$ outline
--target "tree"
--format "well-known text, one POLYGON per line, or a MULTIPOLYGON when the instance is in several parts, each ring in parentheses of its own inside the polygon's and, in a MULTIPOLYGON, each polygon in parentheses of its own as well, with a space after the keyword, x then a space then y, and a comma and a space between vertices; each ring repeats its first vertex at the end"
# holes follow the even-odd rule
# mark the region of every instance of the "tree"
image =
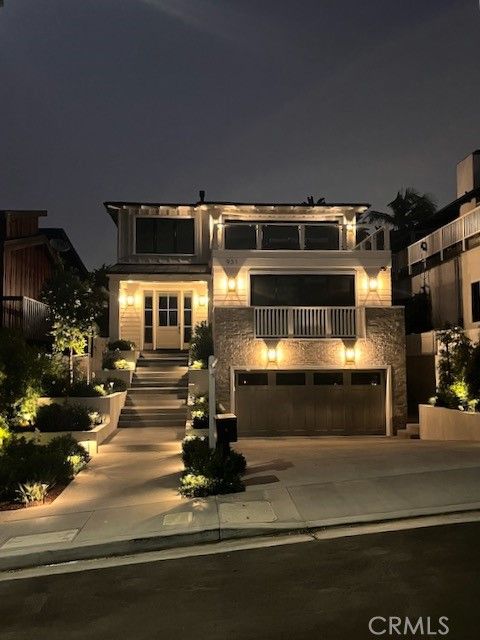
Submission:
POLYGON ((370 211, 367 216, 368 221, 375 224, 389 224, 395 229, 399 231, 413 230, 416 226, 427 221, 432 218, 438 208, 434 197, 426 193, 421 194, 413 188, 409 187, 404 192, 399 191, 394 200, 387 205, 392 211, 388 213, 376 211, 370 211))
POLYGON ((83 280, 76 272, 69 270, 58 270, 47 283, 44 289, 42 299, 50 307, 50 315, 52 323, 53 349, 56 353, 68 353, 69 359, 70 382, 73 383, 73 356, 83 354, 90 340, 96 333, 96 321, 103 311, 105 300, 105 293, 101 288, 94 286, 92 276, 83 280))

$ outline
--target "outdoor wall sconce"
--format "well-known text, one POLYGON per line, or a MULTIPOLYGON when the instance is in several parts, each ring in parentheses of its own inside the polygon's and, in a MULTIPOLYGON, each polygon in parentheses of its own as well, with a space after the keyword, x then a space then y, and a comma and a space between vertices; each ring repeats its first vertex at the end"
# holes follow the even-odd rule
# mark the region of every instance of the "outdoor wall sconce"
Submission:
POLYGON ((370 277, 369 280, 369 290, 372 292, 374 292, 378 290, 378 278, 376 277, 370 277))
POLYGON ((205 307, 207 303, 207 296, 203 294, 202 294, 198 296, 198 305, 201 307, 205 307))
POLYGON ((352 347, 345 347, 344 355, 345 357, 345 363, 347 364, 351 364, 355 363, 355 349, 352 347))
POLYGON ((118 300, 121 307, 125 307, 127 303, 127 298, 125 294, 120 294, 118 300))
POLYGON ((126 299, 126 302, 127 306, 133 306, 135 303, 135 297, 132 295, 128 295, 126 299))
POLYGON ((229 277, 227 281, 227 288, 229 292, 233 292, 236 290, 237 282, 236 284, 236 279, 233 277, 229 277))
POLYGON ((267 361, 270 363, 276 363, 278 358, 277 349, 272 347, 267 349, 267 361))
POLYGON ((353 231, 354 227, 355 226, 351 223, 347 223, 346 228, 348 232, 349 230, 349 232, 353 231))

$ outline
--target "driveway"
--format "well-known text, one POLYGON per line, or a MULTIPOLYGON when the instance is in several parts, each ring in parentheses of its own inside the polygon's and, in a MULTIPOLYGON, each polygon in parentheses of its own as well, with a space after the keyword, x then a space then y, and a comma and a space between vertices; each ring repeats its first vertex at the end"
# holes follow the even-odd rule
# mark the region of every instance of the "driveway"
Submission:
MULTIPOLYGON (((383 520, 480 508, 480 443, 433 443, 373 437, 345 438, 244 438, 234 446, 247 457, 246 492, 203 499, 185 500, 177 494, 178 478, 182 468, 180 449, 183 430, 179 428, 142 428, 120 430, 52 505, 23 510, 0 513, 0 558, 39 549, 62 549, 155 537, 172 539, 175 535, 196 534, 195 542, 263 532, 383 520)), ((183 538, 177 544, 189 543, 183 538)))

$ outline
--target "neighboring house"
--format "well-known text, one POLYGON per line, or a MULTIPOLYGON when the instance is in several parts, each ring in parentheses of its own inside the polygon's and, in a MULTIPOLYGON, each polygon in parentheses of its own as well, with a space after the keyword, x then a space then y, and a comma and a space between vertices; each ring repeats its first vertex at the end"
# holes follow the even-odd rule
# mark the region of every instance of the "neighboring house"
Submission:
POLYGON ((62 229, 39 229, 39 218, 46 216, 47 211, 0 210, 0 322, 3 327, 21 330, 28 340, 46 340, 48 336, 48 307, 38 300, 44 285, 52 274, 57 265, 63 263, 70 267, 77 269, 80 273, 86 273, 86 269, 65 233, 62 229))
POLYGON ((457 199, 446 208, 454 217, 407 248, 407 265, 411 280, 411 290, 415 295, 422 287, 426 286, 430 295, 432 307, 432 322, 434 330, 443 328, 446 323, 459 324, 471 333, 480 329, 480 150, 471 154, 457 165, 457 199))
POLYGON ((397 285, 397 296, 401 290, 403 297, 425 291, 431 305, 431 331, 407 337, 408 391, 410 413, 415 414, 419 403, 425 403, 436 391, 436 372, 435 359, 438 349, 435 330, 443 329, 448 324, 462 326, 473 341, 479 340, 480 318, 480 151, 475 151, 457 165, 457 198, 436 214, 428 230, 417 240, 396 256, 394 262, 396 270, 394 281, 397 285))
POLYGON ((387 235, 383 230, 357 244, 357 217, 366 211, 368 204, 334 204, 308 205, 206 202, 202 191, 197 204, 110 202, 104 204, 118 228, 118 263, 110 269, 110 339, 131 339, 142 349, 187 349, 194 325, 205 319, 213 323, 217 400, 237 415, 240 435, 265 435, 392 434, 406 422, 405 343, 403 309, 391 305, 391 260, 387 235))

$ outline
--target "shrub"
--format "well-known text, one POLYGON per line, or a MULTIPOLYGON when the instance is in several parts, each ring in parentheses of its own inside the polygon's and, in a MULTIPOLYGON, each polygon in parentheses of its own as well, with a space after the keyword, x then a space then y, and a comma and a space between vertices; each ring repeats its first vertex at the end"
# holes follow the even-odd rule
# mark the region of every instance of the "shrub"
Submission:
POLYGON ((37 400, 41 391, 41 381, 45 363, 45 357, 36 349, 27 344, 23 336, 9 329, 0 329, 0 413, 6 417, 12 425, 24 426, 30 424, 35 415, 37 400))
POLYGON ((480 399, 480 343, 478 343, 473 350, 465 372, 465 380, 468 386, 470 397, 480 399))
POLYGON ((192 423, 192 427, 195 429, 208 429, 209 427, 209 417, 207 416, 193 416, 192 423))
POLYGON ((128 386, 124 381, 114 377, 108 377, 104 385, 108 392, 122 392, 127 390, 128 386))
POLYGON ((244 486, 240 476, 246 471, 246 460, 242 454, 231 450, 224 454, 220 449, 210 450, 207 438, 185 438, 182 449, 182 458, 186 471, 181 480, 179 491, 184 497, 195 497, 244 491, 244 486))
POLYGON ((70 404, 54 404, 45 405, 39 408, 36 416, 35 427, 43 432, 76 431, 89 430, 95 425, 92 417, 96 412, 82 405, 70 404))
POLYGON ((57 452, 69 461, 72 465, 74 474, 78 473, 79 470, 84 467, 86 463, 90 460, 90 456, 84 447, 80 444, 69 434, 55 437, 46 446, 52 451, 57 452))
POLYGON ((43 396, 56 397, 63 397, 67 395, 67 388, 69 384, 69 372, 67 363, 63 357, 57 354, 46 358, 45 361, 45 365, 41 380, 42 392, 43 396))
POLYGON ((11 436, 11 433, 8 427, 7 421, 4 417, 0 415, 0 451, 3 445, 3 444, 7 442, 11 436))
POLYGON ((102 369, 113 370, 132 370, 136 367, 133 362, 128 361, 120 356, 119 352, 114 352, 108 353, 104 356, 102 364, 102 369))
POLYGON ((214 352, 213 345, 213 339, 211 326, 205 321, 196 325, 191 339, 190 346, 189 359, 190 363, 197 362, 202 362, 202 368, 208 368, 208 359, 211 354, 212 356, 214 352))
POLYGON ((102 385, 90 383, 88 383, 85 381, 78 381, 68 387, 67 392, 68 397, 98 397, 105 396, 107 393, 102 385))
POLYGON ((19 483, 19 488, 17 489, 17 493, 18 499, 26 505, 35 502, 44 502, 46 496, 48 492, 49 485, 44 483, 38 482, 28 482, 23 484, 19 483))
POLYGON ((109 350, 113 351, 117 350, 124 351, 134 350, 136 346, 134 342, 132 341, 120 339, 115 341, 109 342, 108 346, 109 350))
POLYGON ((179 491, 182 496, 191 498, 196 497, 204 497, 212 494, 213 484, 212 480, 203 475, 190 473, 188 473, 181 477, 179 491))
POLYGON ((52 486, 59 483, 63 484, 69 481, 73 476, 72 464, 65 457, 62 452, 48 446, 40 445, 34 442, 13 436, 4 446, 0 455, 0 499, 14 501, 18 496, 17 492, 19 484, 24 485, 28 483, 40 483, 52 486))

